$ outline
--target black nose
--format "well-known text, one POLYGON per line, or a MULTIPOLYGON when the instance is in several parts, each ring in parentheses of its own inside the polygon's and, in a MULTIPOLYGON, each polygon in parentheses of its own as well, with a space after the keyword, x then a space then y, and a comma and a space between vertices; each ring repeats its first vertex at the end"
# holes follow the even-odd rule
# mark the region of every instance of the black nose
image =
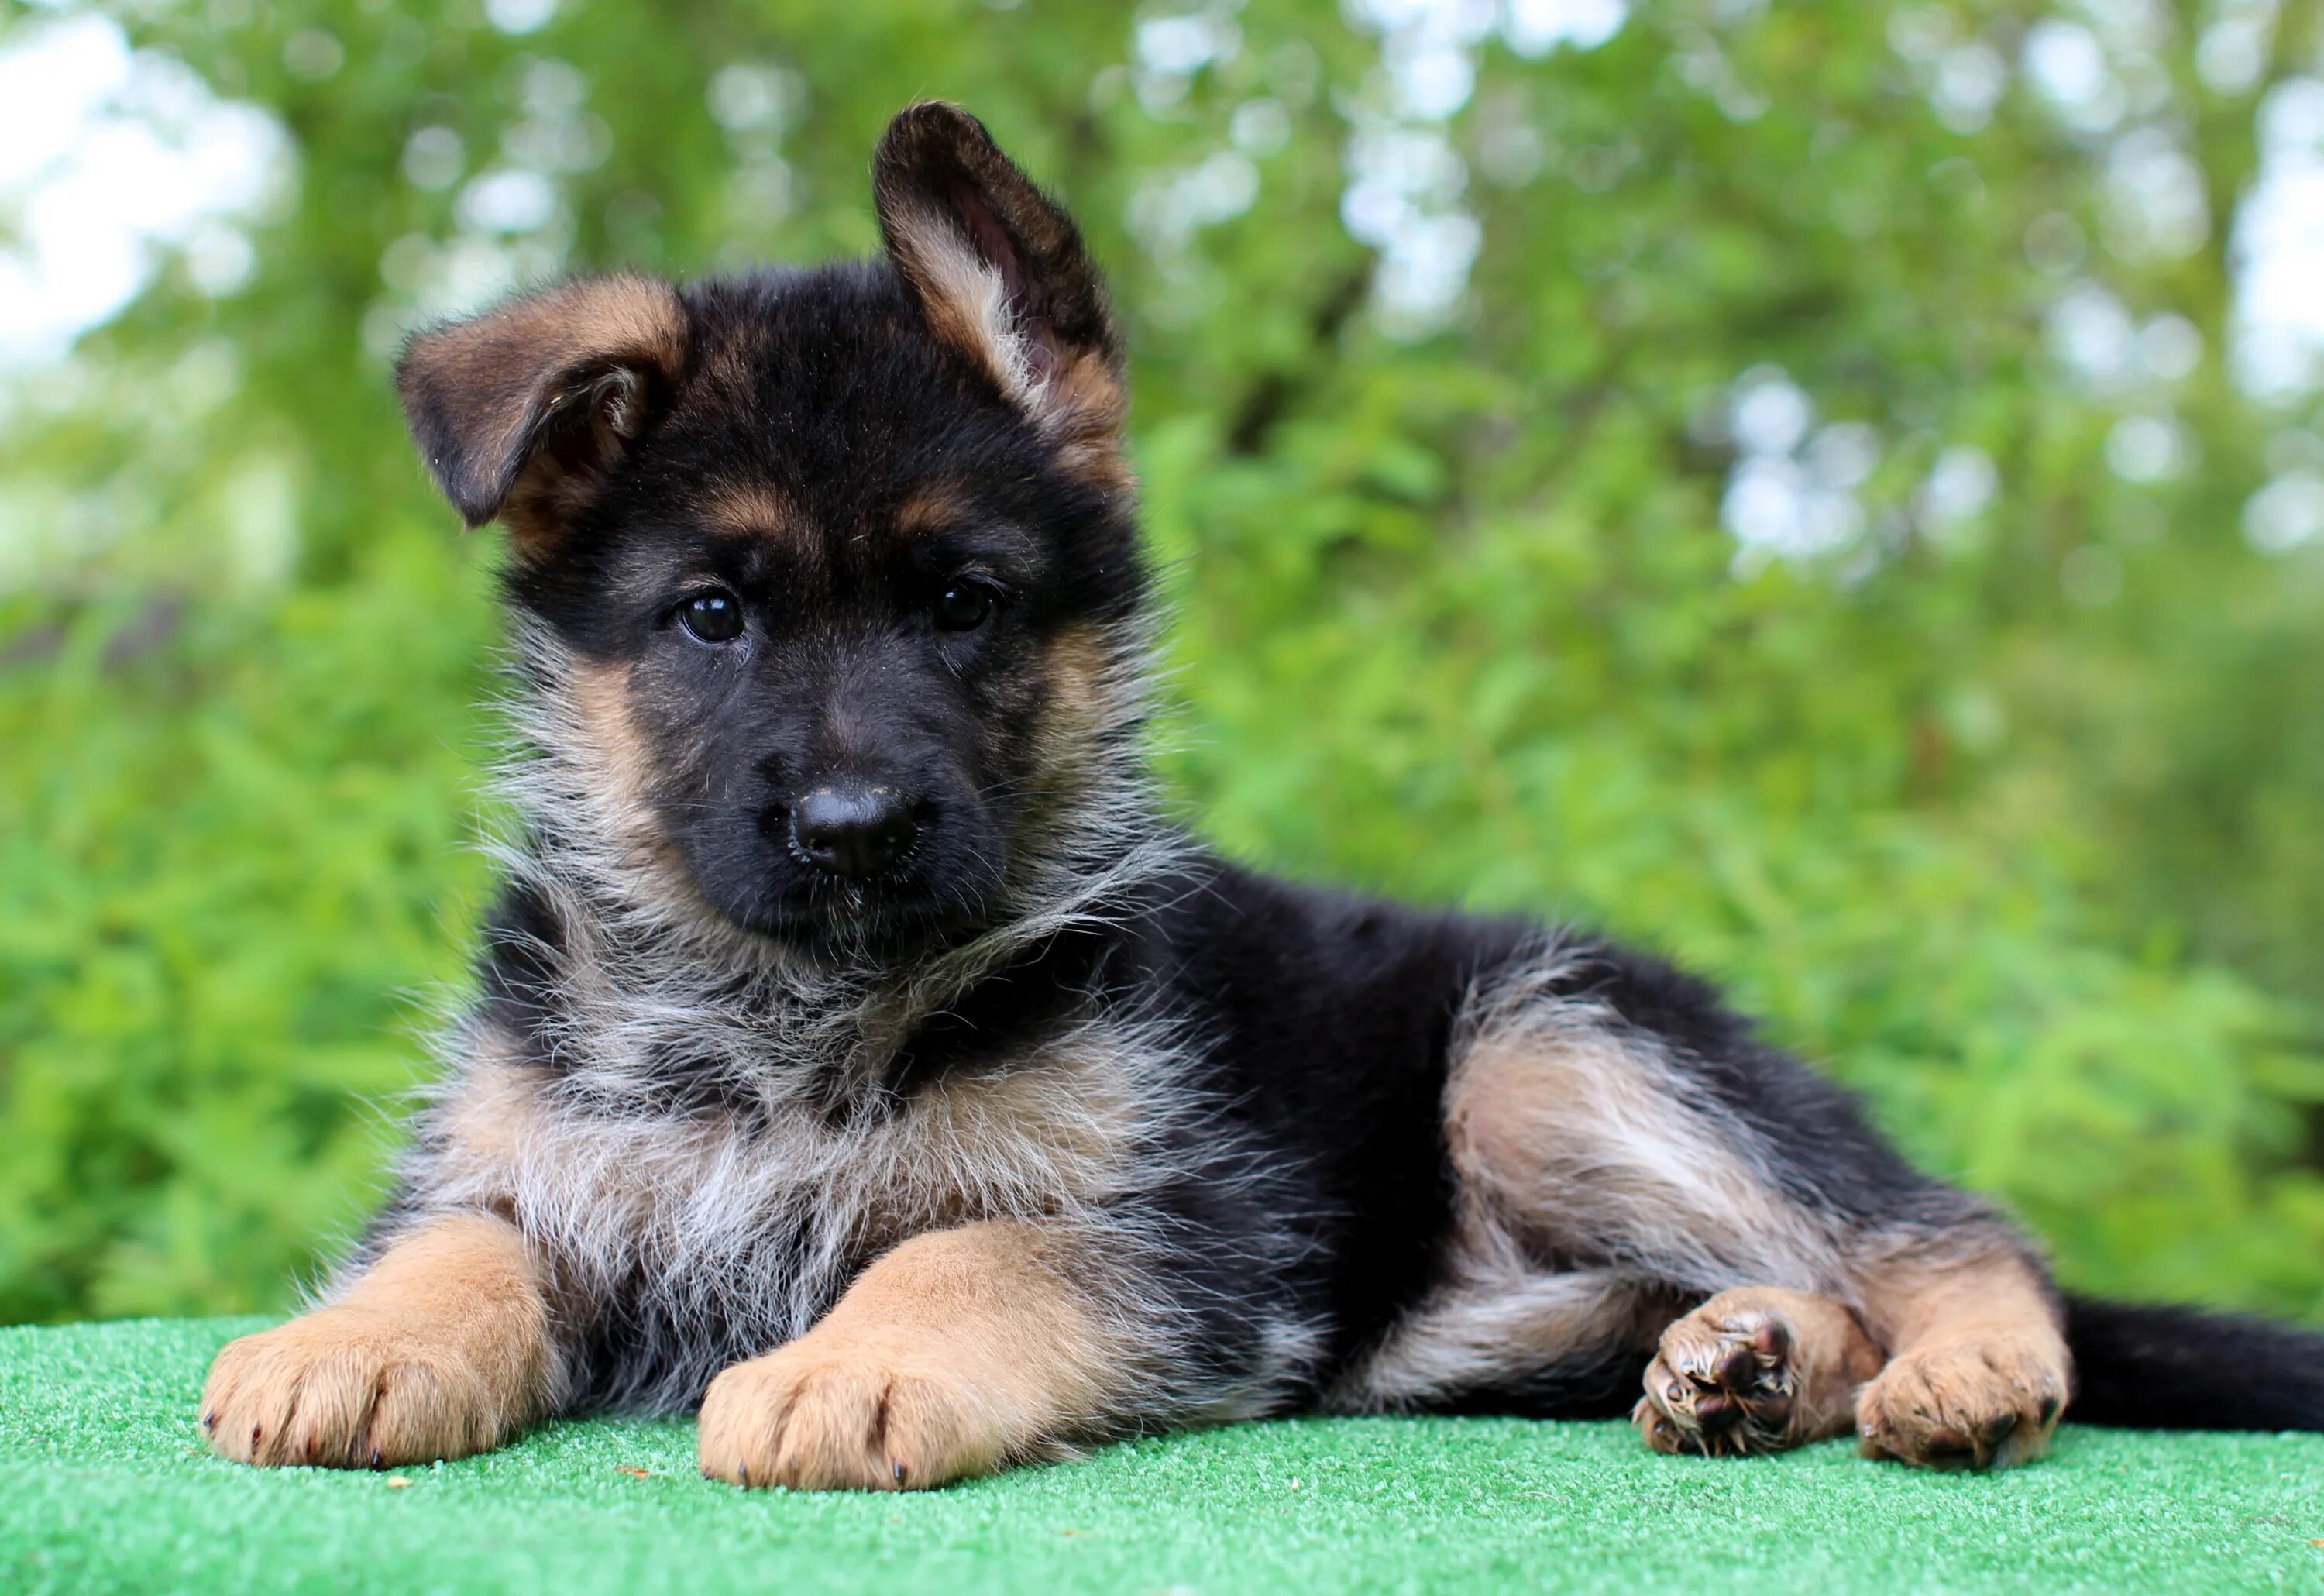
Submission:
POLYGON ((890 788, 851 782, 816 788, 802 796, 792 807, 791 835, 798 852, 821 868, 847 878, 866 878, 891 866, 910 848, 917 829, 911 807, 903 795, 890 788))

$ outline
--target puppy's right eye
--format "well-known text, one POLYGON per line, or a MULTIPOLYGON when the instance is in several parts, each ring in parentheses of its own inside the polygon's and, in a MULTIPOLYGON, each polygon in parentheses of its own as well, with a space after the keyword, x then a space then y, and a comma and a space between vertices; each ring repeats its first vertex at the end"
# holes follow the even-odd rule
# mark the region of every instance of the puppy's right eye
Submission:
POLYGON ((682 624, 694 638, 709 644, 733 641, 743 631, 744 618, 740 602, 732 595, 718 592, 700 594, 684 603, 679 613, 682 624))

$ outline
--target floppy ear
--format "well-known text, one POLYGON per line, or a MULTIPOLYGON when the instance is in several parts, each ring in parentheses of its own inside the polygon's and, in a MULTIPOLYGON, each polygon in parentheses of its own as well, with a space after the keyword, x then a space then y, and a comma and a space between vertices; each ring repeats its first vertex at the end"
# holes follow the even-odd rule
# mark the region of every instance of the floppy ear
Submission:
POLYGON ((438 484, 471 527, 504 514, 521 541, 540 541, 594 494, 607 469, 666 405, 685 355, 687 322, 675 291, 667 282, 641 275, 621 274, 579 280, 522 297, 475 318, 421 333, 409 343, 396 371, 397 386, 410 429, 438 484))
POLYGON ((1086 448, 1119 431, 1125 406, 1120 340, 1109 309, 1102 281, 1071 218, 1001 152, 978 119, 946 102, 924 102, 906 108, 890 124, 874 157, 875 205, 887 252, 936 335, 964 354, 1015 402, 1069 449, 1086 448))

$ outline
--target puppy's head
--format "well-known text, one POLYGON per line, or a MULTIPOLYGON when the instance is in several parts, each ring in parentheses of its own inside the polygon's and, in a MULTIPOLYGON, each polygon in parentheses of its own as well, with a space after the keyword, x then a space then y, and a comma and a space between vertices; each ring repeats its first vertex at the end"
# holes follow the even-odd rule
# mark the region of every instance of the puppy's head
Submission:
POLYGON ((646 853, 681 871, 691 896, 737 926, 811 948, 908 950, 978 926, 1005 906, 1038 840, 1106 760, 1121 757, 1144 583, 1120 436, 1124 408, 1120 349, 1100 279, 1072 222, 957 108, 928 103, 895 118, 873 162, 885 259, 693 285, 624 274, 574 281, 415 338, 398 373, 405 409, 429 469, 469 523, 503 519, 512 537, 508 593, 540 647, 533 673, 604 802, 646 853))

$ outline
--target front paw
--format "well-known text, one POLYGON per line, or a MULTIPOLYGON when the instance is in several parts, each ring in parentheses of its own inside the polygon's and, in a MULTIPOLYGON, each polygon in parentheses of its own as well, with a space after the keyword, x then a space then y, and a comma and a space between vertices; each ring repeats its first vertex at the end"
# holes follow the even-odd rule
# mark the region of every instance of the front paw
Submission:
POLYGON ((490 1379, 456 1349, 428 1335, 425 1326, 378 1312, 342 1306, 318 1311, 266 1332, 237 1339, 223 1349, 212 1366, 202 1400, 202 1425, 212 1450, 231 1460, 264 1466, 376 1467, 463 1456, 497 1445, 514 1426, 490 1379))
POLYGON ((1857 1422, 1864 1453, 1923 1466, 1997 1469, 2031 1461, 2044 1454, 2069 1391, 2064 1352, 2043 1339, 2009 1332, 1969 1334, 1900 1355, 1859 1395, 1857 1422))
POLYGON ((878 1336, 825 1338, 815 1333, 779 1351, 726 1369, 713 1381, 701 1406, 698 1457, 706 1476, 748 1487, 881 1490, 930 1488, 995 1470, 1009 1445, 1003 1427, 970 1379, 945 1364, 942 1348, 900 1333, 892 1339, 878 1336))

